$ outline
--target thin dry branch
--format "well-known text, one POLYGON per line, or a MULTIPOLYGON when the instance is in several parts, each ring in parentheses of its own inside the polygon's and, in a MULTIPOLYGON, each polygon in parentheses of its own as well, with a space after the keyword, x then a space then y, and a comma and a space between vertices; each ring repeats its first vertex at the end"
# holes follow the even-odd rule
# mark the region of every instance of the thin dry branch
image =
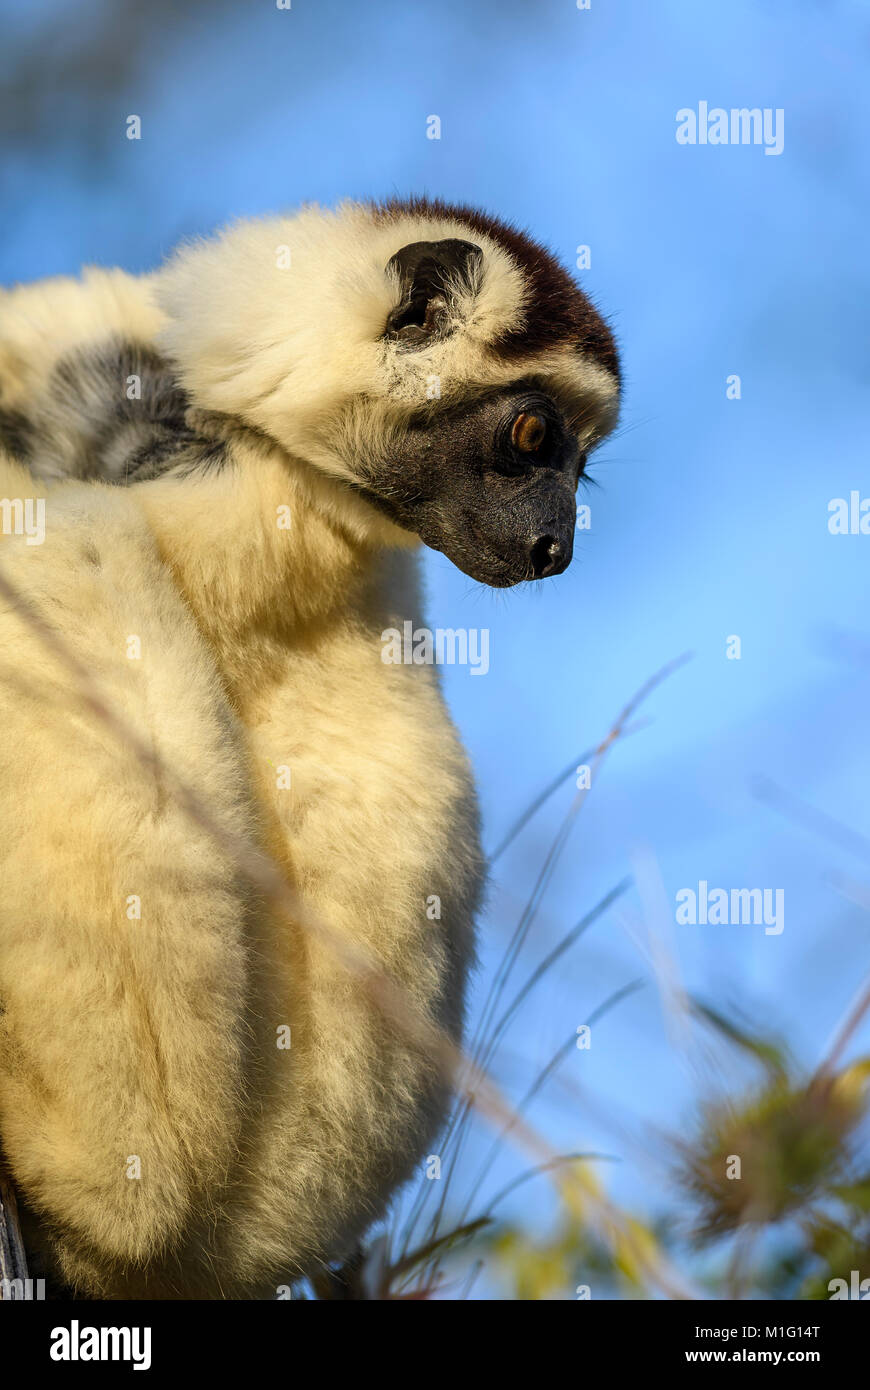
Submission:
POLYGON ((25 1298, 24 1286, 29 1277, 24 1245, 21 1233, 14 1187, 4 1166, 0 1160, 0 1301, 15 1301, 25 1298))

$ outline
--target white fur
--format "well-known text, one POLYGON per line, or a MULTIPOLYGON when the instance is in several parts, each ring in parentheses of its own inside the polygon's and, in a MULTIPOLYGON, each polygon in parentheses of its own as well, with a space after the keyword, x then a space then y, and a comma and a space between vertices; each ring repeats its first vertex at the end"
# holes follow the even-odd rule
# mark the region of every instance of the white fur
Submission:
MULTIPOLYGON (((170 474, 128 489, 47 478, 0 457, 0 497, 46 496, 45 545, 0 536, 0 565, 69 644, 158 757, 179 771, 226 826, 275 855, 306 904, 351 941, 364 943, 424 1015, 459 1036, 482 870, 471 776, 430 667, 384 665, 380 633, 406 619, 421 624, 414 540, 342 486, 437 373, 447 400, 534 372, 569 397, 595 439, 612 418, 617 387, 607 373, 566 350, 507 367, 486 349, 498 332, 522 322, 526 294, 519 267, 484 236, 482 272, 471 290, 454 288, 449 308, 457 331, 432 348, 402 357, 380 334, 399 290, 383 268, 403 243, 463 234, 461 223, 415 218, 378 223, 366 207, 238 225, 214 240, 185 248, 165 270, 138 280, 113 270, 21 289, 0 298, 0 383, 4 410, 38 413, 63 353, 119 335, 164 348, 178 365, 198 430, 214 430, 230 455, 223 470, 182 478, 170 474), (431 897, 441 899, 440 920, 426 915, 431 897), (139 638, 142 656, 129 658, 128 638, 139 638), (293 518, 289 531, 276 525, 282 507, 293 518), (277 268, 285 245, 293 266, 277 268)), ((435 1066, 398 1035, 326 945, 259 902, 231 862, 78 698, 73 683, 13 610, 0 602, 0 856, 0 1138, 26 1206, 31 1247, 80 1293, 106 1297, 270 1296, 277 1285, 346 1254, 433 1143, 447 1098, 435 1066), (284 1024, 293 1030, 289 1052, 275 1045, 284 1024), (141 920, 126 914, 131 894, 141 899, 141 920)))

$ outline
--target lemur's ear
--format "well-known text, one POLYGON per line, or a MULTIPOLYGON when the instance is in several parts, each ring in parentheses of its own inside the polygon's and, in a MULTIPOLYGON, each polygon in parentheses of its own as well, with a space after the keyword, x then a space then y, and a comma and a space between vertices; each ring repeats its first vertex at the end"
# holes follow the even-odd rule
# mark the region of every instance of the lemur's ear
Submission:
POLYGON ((470 287, 483 256, 481 247, 464 240, 450 238, 438 241, 422 241, 408 244, 392 255, 384 271, 397 273, 402 289, 402 300, 390 313, 386 322, 385 336, 398 341, 402 347, 410 350, 423 347, 444 333, 447 320, 447 286, 456 284, 470 287))

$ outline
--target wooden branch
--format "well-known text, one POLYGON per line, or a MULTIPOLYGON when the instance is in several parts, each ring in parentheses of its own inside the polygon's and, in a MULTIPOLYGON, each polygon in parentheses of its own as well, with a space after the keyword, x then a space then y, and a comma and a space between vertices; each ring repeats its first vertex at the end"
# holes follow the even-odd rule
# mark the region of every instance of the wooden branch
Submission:
POLYGON ((25 1299, 28 1275, 26 1256, 20 1228, 16 1198, 13 1186, 7 1171, 0 1162, 0 1300, 10 1300, 25 1299))

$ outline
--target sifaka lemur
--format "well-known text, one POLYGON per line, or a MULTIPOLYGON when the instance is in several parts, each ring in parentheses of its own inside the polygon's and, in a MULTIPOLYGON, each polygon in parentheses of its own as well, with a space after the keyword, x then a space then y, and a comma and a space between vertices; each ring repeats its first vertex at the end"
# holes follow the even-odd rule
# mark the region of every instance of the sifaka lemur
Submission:
POLYGON ((264 901, 223 844, 181 806, 160 771, 170 766, 227 832, 273 855, 298 895, 340 938, 364 947, 424 1017, 459 1038, 484 873, 473 782, 431 665, 382 661, 384 630, 422 622, 416 549, 422 540, 486 586, 505 587, 562 572, 571 560, 578 477, 617 417, 620 373, 611 331, 566 270, 528 236, 480 212, 417 199, 245 222, 179 251, 161 270, 138 278, 102 269, 13 289, 0 297, 0 570, 88 670, 95 685, 155 756, 150 766, 83 702, 74 678, 14 605, 0 598, 0 1140, 24 1206, 30 1248, 70 1291, 99 1298, 274 1297, 276 1287, 343 1259, 436 1142, 449 1090, 434 1059, 385 1016, 330 944, 264 901), (45 534, 20 523, 40 505, 45 534))

